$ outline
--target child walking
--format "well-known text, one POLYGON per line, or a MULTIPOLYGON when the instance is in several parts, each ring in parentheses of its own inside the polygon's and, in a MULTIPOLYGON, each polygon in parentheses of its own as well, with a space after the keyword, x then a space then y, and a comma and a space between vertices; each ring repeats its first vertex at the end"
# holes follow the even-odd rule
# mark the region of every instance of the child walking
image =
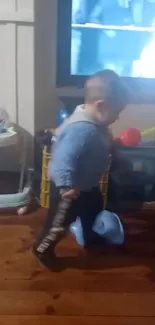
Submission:
POLYGON ((37 259, 47 268, 52 269, 56 261, 55 248, 58 242, 66 235, 71 223, 76 220, 77 216, 80 216, 83 229, 85 244, 87 247, 91 246, 95 234, 93 234, 92 227, 94 221, 97 215, 103 208, 103 198, 99 188, 99 182, 103 173, 105 172, 108 166, 111 143, 108 128, 108 126, 117 120, 120 113, 125 107, 127 103, 127 96, 125 88, 121 79, 116 73, 110 70, 104 70, 93 75, 86 81, 85 88, 85 100, 84 104, 78 107, 67 121, 59 130, 52 154, 52 159, 49 172, 52 184, 50 207, 47 220, 44 226, 40 237, 33 248, 33 252, 37 259))

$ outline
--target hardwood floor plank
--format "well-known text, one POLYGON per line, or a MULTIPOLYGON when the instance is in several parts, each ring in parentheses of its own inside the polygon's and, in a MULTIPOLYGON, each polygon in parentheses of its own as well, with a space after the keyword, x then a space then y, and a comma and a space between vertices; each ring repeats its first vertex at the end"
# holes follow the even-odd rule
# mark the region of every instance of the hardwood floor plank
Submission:
POLYGON ((31 231, 31 230, 30 226, 22 225, 13 225, 9 227, 8 225, 6 226, 2 226, 1 224, 0 229, 0 242, 3 241, 9 240, 11 239, 15 239, 19 238, 23 236, 25 237, 30 235, 31 231))
POLYGON ((99 274, 85 275, 80 273, 74 274, 70 273, 66 274, 50 274, 50 277, 45 277, 45 273, 42 279, 40 271, 35 271, 32 274, 31 279, 24 280, 19 278, 6 280, 0 280, 0 290, 5 291, 29 291, 46 292, 50 293, 58 291, 60 292, 65 291, 72 291, 89 292, 93 293, 94 292, 107 293, 111 292, 116 293, 150 293, 155 292, 155 282, 150 279, 152 278, 146 278, 139 275, 135 275, 128 276, 115 274, 117 275, 99 274))
POLYGON ((52 273, 41 268, 34 258, 30 253, 30 248, 41 218, 38 221, 38 213, 21 218, 15 217, 9 220, 4 218, 0 220, 0 325, 26 325, 29 323, 35 325, 49 325, 47 324, 62 325, 89 325, 155 325, 155 262, 154 255, 155 247, 154 216, 149 219, 139 217, 135 223, 128 217, 127 227, 128 231, 124 250, 109 248, 102 252, 102 255, 96 254, 87 255, 76 243, 75 239, 71 237, 62 242, 58 248, 58 254, 60 254, 63 267, 62 271, 58 273, 52 273))
POLYGON ((129 317, 133 316, 140 317, 155 317, 155 293, 143 294, 131 294, 99 293, 82 293, 74 291, 72 292, 58 292, 52 293, 23 291, 25 292, 14 291, 12 292, 0 291, 0 315, 49 315, 92 316, 124 316, 129 317))
MULTIPOLYGON (((151 276, 154 278, 155 276, 155 266, 154 262, 150 259, 144 259, 136 260, 128 258, 125 255, 120 258, 112 258, 109 260, 104 257, 96 261, 92 258, 87 260, 87 258, 65 258, 62 261, 62 265, 64 269, 61 273, 62 276, 66 274, 75 277, 75 280, 78 275, 93 276, 107 276, 118 275, 118 277, 125 276, 134 277, 138 276, 146 279, 151 276)), ((43 269, 37 262, 30 254, 23 254, 22 256, 18 255, 14 255, 10 256, 6 255, 4 260, 0 260, 0 270, 1 280, 7 279, 9 280, 13 280, 17 279, 21 280, 25 279, 30 280, 36 275, 39 279, 51 278, 53 275, 53 273, 43 269)), ((59 274, 55 273, 55 279, 59 278, 59 274)))
MULTIPOLYGON (((122 253, 118 254, 117 253, 109 256, 108 254, 90 256, 83 253, 78 248, 70 250, 70 246, 66 247, 62 243, 62 247, 60 247, 60 251, 63 251, 66 256, 61 258, 64 270, 71 271, 75 273, 80 272, 78 273, 84 272, 88 275, 95 273, 98 274, 102 273, 106 275, 126 274, 130 276, 136 274, 140 274, 140 276, 146 276, 150 273, 155 270, 155 262, 154 258, 146 257, 137 257, 133 256, 127 252, 122 253), (71 256, 67 256, 69 250, 71 256)), ((17 237, 9 240, 0 241, 0 269, 1 279, 9 278, 10 279, 16 278, 23 279, 30 279, 34 272, 41 270, 40 277, 44 278, 48 276, 51 277, 51 274, 42 270, 30 252, 30 248, 32 243, 26 236, 21 238, 17 234, 17 237)))
POLYGON ((96 325, 94 324, 101 325, 154 325, 155 323, 155 318, 153 317, 115 317, 117 318, 111 317, 80 317, 74 316, 76 317, 54 316, 16 316, 12 315, 10 316, 1 316, 0 319, 0 325, 29 325, 27 324, 34 325, 66 325, 96 325))

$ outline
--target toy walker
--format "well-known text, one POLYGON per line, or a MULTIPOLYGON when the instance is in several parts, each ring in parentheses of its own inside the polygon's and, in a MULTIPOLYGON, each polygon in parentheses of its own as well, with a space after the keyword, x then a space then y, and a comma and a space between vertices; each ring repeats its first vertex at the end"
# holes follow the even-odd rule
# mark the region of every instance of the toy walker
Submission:
MULTIPOLYGON (((50 147, 45 145, 42 152, 42 173, 41 184, 40 205, 43 207, 48 209, 49 207, 50 193, 50 180, 48 174, 48 168, 51 157, 51 149, 50 147)), ((130 145, 131 141, 134 145, 138 145, 141 140, 143 141, 143 140, 146 136, 150 136, 151 134, 155 134, 155 127, 151 128, 141 132, 137 130, 134 128, 130 128, 130 129, 126 131, 126 134, 124 138, 127 142, 127 145, 130 145), (136 139, 135 139, 133 135, 136 135, 136 139)), ((100 182, 100 186, 103 197, 104 207, 105 210, 107 203, 108 188, 109 182, 110 160, 110 156, 109 158, 109 165, 107 170, 103 175, 100 182)), ((52 135, 54 133, 53 129, 52 131, 52 135)))

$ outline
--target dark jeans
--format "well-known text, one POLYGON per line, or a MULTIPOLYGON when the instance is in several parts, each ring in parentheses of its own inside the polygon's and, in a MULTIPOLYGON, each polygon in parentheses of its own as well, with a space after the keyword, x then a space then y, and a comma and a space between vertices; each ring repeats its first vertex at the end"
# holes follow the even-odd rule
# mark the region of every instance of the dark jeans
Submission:
POLYGON ((48 212, 48 216, 43 228, 41 235, 36 246, 37 252, 44 253, 50 246, 53 250, 56 245, 66 234, 69 229, 70 224, 75 221, 78 216, 79 218, 80 216, 84 235, 85 244, 90 246, 97 236, 92 230, 92 226, 95 219, 97 215, 103 208, 103 197, 98 187, 86 192, 81 192, 80 196, 76 199, 62 198, 62 194, 65 190, 59 189, 52 183, 51 188, 50 207, 48 212))

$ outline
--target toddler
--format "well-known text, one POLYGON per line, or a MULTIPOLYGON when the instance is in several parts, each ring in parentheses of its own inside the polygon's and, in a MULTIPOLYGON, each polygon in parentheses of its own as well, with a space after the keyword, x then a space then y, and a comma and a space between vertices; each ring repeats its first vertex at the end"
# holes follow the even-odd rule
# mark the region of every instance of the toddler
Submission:
POLYGON ((119 76, 114 72, 110 70, 104 70, 93 75, 86 81, 85 88, 85 100, 84 105, 79 106, 61 127, 58 131, 56 141, 53 148, 52 155, 52 160, 49 171, 52 184, 50 208, 48 213, 48 217, 41 235, 38 241, 33 247, 33 251, 37 259, 46 267, 51 269, 56 261, 55 248, 57 244, 66 234, 71 223, 76 220, 77 216, 80 216, 83 229, 85 243, 87 247, 91 246, 94 235, 92 229, 93 223, 97 215, 103 208, 103 198, 99 188, 99 182, 103 173, 106 171, 109 162, 110 146, 110 138, 108 128, 118 118, 120 113, 125 107, 127 103, 127 96, 125 88, 119 76))

